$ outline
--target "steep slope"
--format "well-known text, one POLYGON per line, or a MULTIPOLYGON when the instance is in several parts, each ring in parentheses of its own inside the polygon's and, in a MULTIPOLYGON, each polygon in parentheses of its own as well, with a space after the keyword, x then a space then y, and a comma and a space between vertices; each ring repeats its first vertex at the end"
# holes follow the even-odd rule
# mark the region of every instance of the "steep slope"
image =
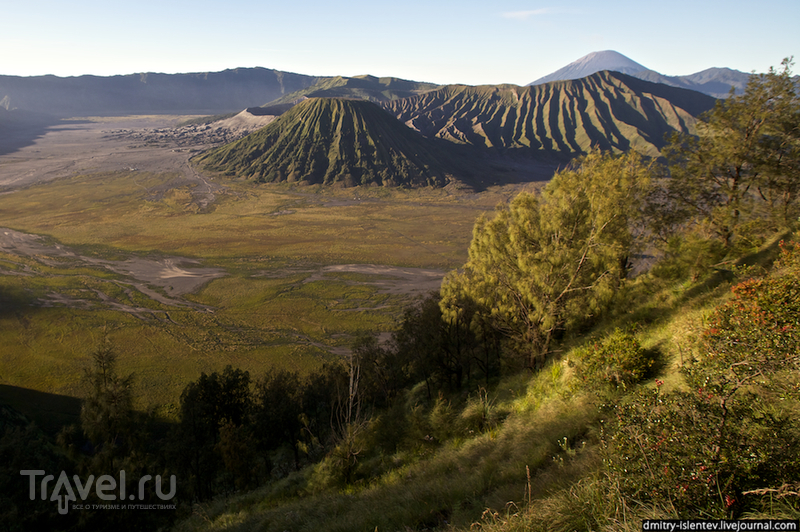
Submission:
POLYGON ((262 182, 297 181, 348 186, 372 184, 392 186, 442 186, 447 183, 450 156, 436 146, 435 142, 425 138, 403 125, 375 104, 367 101, 330 98, 311 98, 295 106, 264 128, 238 141, 206 153, 195 159, 195 163, 209 170, 262 182))
POLYGON ((73 77, 39 76, 32 77, 0 76, 0 100, 7 109, 17 109, 60 116, 115 115, 143 113, 215 114, 236 111, 267 102, 317 83, 321 78, 261 68, 240 68, 221 72, 182 74, 165 74, 147 73, 108 77, 88 76, 73 77))
POLYGON ((741 94, 750 79, 750 74, 727 68, 711 68, 694 74, 683 76, 666 76, 654 71, 647 70, 633 74, 637 78, 648 81, 696 91, 718 98, 725 98, 729 96, 730 89, 734 88, 736 93, 741 94))
POLYGON ((415 97, 386 103, 385 107, 401 121, 425 135, 460 143, 494 149, 501 152, 522 151, 541 156, 570 157, 595 147, 605 150, 625 151, 634 149, 646 155, 657 156, 664 143, 664 135, 674 131, 693 132, 697 115, 713 107, 715 99, 700 93, 647 82, 620 73, 604 71, 579 80, 555 82, 543 85, 522 87, 512 85, 472 87, 468 86, 450 86, 415 97))
POLYGON ((384 77, 380 78, 369 75, 349 77, 338 76, 333 78, 326 78, 313 85, 282 97, 263 106, 270 107, 294 103, 305 98, 329 98, 333 97, 344 98, 355 98, 378 102, 384 102, 409 97, 441 87, 431 83, 410 81, 391 77, 384 77))
POLYGON ((23 147, 31 144, 45 133, 48 126, 52 124, 52 117, 16 109, 8 110, 0 104, 0 155, 12 153, 23 147))
POLYGON ((546 76, 542 77, 528 85, 539 85, 555 81, 571 80, 583 78, 604 70, 609 70, 631 75, 647 69, 638 63, 615 51, 608 50, 591 53, 546 76))

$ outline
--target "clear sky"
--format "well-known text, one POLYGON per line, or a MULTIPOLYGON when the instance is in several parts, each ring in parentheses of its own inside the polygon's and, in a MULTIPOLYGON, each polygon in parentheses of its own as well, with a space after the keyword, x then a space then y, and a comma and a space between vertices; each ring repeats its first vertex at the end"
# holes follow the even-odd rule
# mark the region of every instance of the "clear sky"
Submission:
POLYGON ((793 54, 800 66, 800 0, 703 0, 572 2, 525 0, 407 0, 403 2, 293 0, 70 0, 0 0, 0 74, 25 76, 51 74, 60 76, 128 74, 142 72, 200 72, 257 66, 312 75, 377 75, 440 83, 490 84, 509 83, 524 85, 594 51, 615 50, 652 69, 667 75, 689 74, 711 67, 728 67, 747 72, 763 72, 793 54))

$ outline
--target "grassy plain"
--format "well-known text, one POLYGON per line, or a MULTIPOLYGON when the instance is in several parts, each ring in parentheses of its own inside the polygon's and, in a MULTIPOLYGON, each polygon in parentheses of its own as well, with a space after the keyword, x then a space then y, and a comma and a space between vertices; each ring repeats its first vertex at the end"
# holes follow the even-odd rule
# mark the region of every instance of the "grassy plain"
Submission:
POLYGON ((7 248, 0 256, 0 383, 71 396, 81 396, 80 379, 94 345, 106 334, 118 350, 120 372, 135 372, 139 407, 157 406, 166 417, 176 414, 180 390, 203 372, 219 371, 228 363, 257 375, 274 366, 309 371, 342 351, 359 331, 389 331, 404 309, 420 292, 409 279, 395 276, 389 269, 376 274, 322 271, 328 265, 373 264, 436 270, 442 273, 463 263, 476 216, 518 193, 519 187, 493 189, 479 194, 456 190, 391 190, 380 188, 338 189, 224 182, 225 189, 210 206, 202 210, 194 200, 195 185, 182 185, 178 175, 130 171, 70 177, 0 195, 0 226, 39 236, 53 249, 68 248, 74 255, 24 255, 7 248), (149 283, 80 258, 121 262, 134 257, 153 259, 173 255, 201 260, 202 265, 222 269, 226 274, 181 297, 168 297, 170 288, 149 283))
POLYGON ((509 190, 498 188, 482 194, 472 194, 429 189, 399 190, 376 188, 331 189, 318 186, 311 187, 232 185, 207 212, 201 212, 192 201, 192 189, 188 187, 169 188, 154 201, 148 201, 149 192, 175 176, 156 175, 139 172, 122 172, 68 178, 0 196, 0 224, 39 234, 46 234, 69 246, 98 246, 126 251, 171 253, 208 259, 268 258, 296 263, 303 260, 325 263, 364 262, 424 267, 451 267, 463 261, 475 216, 513 195, 509 190))

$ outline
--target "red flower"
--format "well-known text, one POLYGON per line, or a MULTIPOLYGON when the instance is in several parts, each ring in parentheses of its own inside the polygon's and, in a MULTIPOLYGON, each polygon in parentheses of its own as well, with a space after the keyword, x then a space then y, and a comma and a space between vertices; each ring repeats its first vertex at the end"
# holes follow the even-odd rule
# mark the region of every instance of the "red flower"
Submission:
POLYGON ((726 495, 725 498, 725 502, 726 508, 730 508, 736 503, 736 499, 735 498, 730 496, 731 495, 726 495))

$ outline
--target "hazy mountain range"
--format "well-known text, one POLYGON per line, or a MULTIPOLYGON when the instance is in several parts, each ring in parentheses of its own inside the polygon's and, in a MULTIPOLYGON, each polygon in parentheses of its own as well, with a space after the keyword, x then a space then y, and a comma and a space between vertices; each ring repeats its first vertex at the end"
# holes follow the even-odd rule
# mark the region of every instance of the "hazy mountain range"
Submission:
POLYGON ((732 87, 737 93, 741 93, 749 80, 750 74, 726 68, 710 68, 697 73, 683 76, 666 76, 647 68, 625 56, 615 51, 601 51, 591 53, 548 75, 534 81, 529 85, 538 85, 554 81, 577 79, 582 78, 603 70, 609 70, 631 75, 644 80, 697 91, 718 98, 726 98, 732 87))
MULTIPOLYGON (((263 68, 239 68, 219 72, 179 74, 146 73, 107 77, 91 76, 66 77, 46 76, 23 77, 0 75, 0 107, 56 116, 114 115, 140 113, 215 114, 240 111, 244 108, 272 104, 292 104, 304 97, 355 97, 379 102, 407 97, 442 87, 435 84, 372 76, 346 77, 317 77, 263 68)), ((549 82, 582 78, 603 70, 612 70, 654 82, 693 90, 717 97, 725 97, 732 86, 739 90, 748 82, 749 74, 729 69, 712 69, 686 76, 673 77, 661 75, 616 52, 605 51, 592 53, 549 75, 530 84, 539 85, 549 82)))
POLYGON ((27 77, 0 76, 0 106, 61 117, 103 115, 148 114, 213 114, 230 112, 261 105, 315 84, 326 78, 309 76, 262 68, 241 68, 209 73, 171 74, 146 73, 107 77, 89 76, 70 77, 42 76, 27 77))

